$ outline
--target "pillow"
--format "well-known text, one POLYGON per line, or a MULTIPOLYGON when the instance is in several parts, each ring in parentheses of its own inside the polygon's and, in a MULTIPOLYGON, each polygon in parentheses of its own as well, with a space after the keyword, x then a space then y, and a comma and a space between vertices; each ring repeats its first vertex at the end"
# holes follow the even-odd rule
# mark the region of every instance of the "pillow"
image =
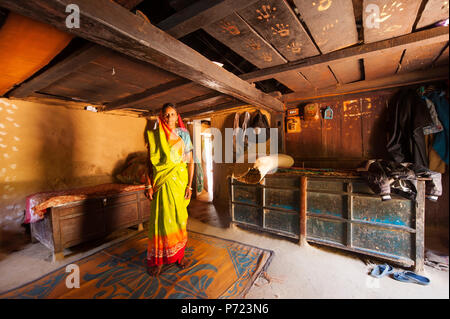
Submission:
POLYGON ((145 175, 148 171, 147 166, 147 162, 146 157, 142 156, 138 156, 133 158, 128 161, 124 168, 120 173, 116 175, 117 180, 125 184, 132 184, 136 185, 141 184, 145 184, 145 175))

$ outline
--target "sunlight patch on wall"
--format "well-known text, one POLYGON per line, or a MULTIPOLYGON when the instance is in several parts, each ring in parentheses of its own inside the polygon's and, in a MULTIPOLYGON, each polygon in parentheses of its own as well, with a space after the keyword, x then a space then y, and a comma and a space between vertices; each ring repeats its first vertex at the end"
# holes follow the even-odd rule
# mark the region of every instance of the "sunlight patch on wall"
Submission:
POLYGON ((0 99, 0 164, 0 182, 2 185, 0 200, 7 200, 13 197, 13 192, 15 191, 15 187, 9 183, 15 182, 17 178, 16 174, 17 164, 13 161, 19 150, 18 143, 21 139, 13 134, 14 130, 21 126, 15 120, 14 115, 18 109, 18 106, 3 99, 0 99))

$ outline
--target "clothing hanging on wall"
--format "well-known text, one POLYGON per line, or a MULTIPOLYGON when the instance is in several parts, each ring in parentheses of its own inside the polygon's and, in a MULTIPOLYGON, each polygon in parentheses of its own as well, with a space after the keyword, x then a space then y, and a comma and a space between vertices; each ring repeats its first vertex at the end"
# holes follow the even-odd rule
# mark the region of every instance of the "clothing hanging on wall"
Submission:
POLYGON ((447 98, 445 96, 445 92, 441 91, 434 91, 425 95, 431 100, 435 106, 436 111, 440 121, 442 124, 443 130, 435 134, 433 145, 433 148, 447 165, 449 164, 449 106, 447 98))
POLYGON ((434 124, 425 101, 420 97, 415 90, 405 89, 399 92, 390 103, 387 116, 388 120, 387 124, 388 130, 388 139, 386 147, 392 158, 396 163, 408 162, 423 166, 428 168, 428 160, 425 141, 425 137, 423 128, 434 124))
POLYGON ((268 122, 267 117, 259 110, 257 110, 250 122, 250 128, 254 128, 254 133, 257 137, 256 142, 259 143, 263 143, 267 141, 270 137, 270 126, 268 122))
POLYGON ((239 113, 235 113, 233 124, 233 149, 239 154, 243 155, 243 147, 245 148, 248 144, 248 135, 251 134, 256 138, 255 143, 263 143, 267 141, 270 137, 270 126, 266 116, 258 109, 252 116, 249 112, 244 112, 243 116, 239 113), (265 132, 265 136, 260 133, 265 132), (250 128, 252 131, 248 131, 250 128))
POLYGON ((433 171, 440 172, 438 173, 444 174, 446 169, 446 165, 439 155, 433 147, 434 140, 435 136, 435 134, 425 135, 425 143, 426 141, 429 163, 429 164, 428 168, 433 171))
POLYGON ((437 133, 442 131, 443 127, 440 121, 433 102, 428 98, 425 96, 421 97, 424 99, 428 108, 433 124, 428 126, 423 127, 424 135, 428 135, 437 133))

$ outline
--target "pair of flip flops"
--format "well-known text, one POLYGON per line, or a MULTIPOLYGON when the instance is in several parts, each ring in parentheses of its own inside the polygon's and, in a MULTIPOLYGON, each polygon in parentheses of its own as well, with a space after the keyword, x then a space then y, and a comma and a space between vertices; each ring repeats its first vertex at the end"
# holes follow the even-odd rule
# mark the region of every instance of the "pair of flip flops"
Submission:
POLYGON ((430 279, 424 276, 419 275, 411 271, 395 272, 393 267, 387 264, 378 265, 372 269, 371 276, 377 278, 381 278, 387 275, 392 274, 393 279, 403 282, 410 283, 414 283, 422 285, 426 285, 430 284, 430 279))

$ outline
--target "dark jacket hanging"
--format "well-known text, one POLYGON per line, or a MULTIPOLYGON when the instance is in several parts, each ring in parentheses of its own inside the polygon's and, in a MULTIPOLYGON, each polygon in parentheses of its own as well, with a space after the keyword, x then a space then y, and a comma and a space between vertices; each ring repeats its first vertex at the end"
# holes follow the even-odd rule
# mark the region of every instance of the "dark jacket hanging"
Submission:
POLYGON ((428 159, 426 151, 425 136, 424 138, 423 127, 430 125, 433 123, 425 101, 413 90, 401 90, 394 98, 391 102, 388 109, 388 119, 387 123, 388 131, 387 149, 394 161, 398 163, 405 162, 413 163, 421 166, 428 167, 428 159))

